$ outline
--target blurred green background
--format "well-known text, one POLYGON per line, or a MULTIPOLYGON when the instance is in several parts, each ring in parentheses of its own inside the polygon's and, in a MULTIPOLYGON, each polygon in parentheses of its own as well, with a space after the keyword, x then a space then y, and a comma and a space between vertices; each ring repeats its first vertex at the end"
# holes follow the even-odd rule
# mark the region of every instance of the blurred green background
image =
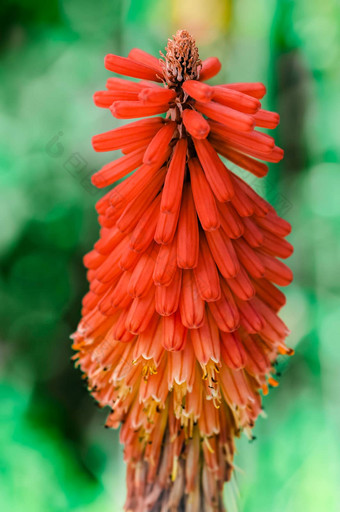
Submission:
POLYGON ((81 299, 87 288, 82 258, 96 240, 98 229, 94 205, 101 193, 90 185, 90 175, 111 157, 92 152, 90 137, 115 126, 117 122, 105 111, 94 107, 91 96, 95 90, 102 89, 109 74, 102 66, 105 53, 125 54, 136 45, 157 55, 177 28, 188 28, 196 38, 202 58, 216 54, 224 64, 220 77, 225 81, 264 81, 270 90, 264 106, 280 111, 282 121, 275 137, 287 153, 283 164, 274 166, 263 183, 251 181, 294 226, 290 239, 296 250, 290 261, 296 281, 287 291, 288 303, 282 314, 292 331, 288 344, 296 349, 296 357, 280 361, 281 385, 264 400, 268 419, 260 418, 255 429, 256 442, 240 441, 235 482, 227 488, 228 500, 239 502, 241 512, 315 512, 340 510, 340 403, 339 398, 340 262, 340 3, 334 0, 99 0, 35 0, 2 0, 0 6, 0 170, 1 195, 0 208, 0 336, 1 366, 0 391, 0 510, 8 512, 121 511, 125 496, 124 467, 117 432, 103 429, 106 413, 96 408, 71 362, 70 336, 79 320, 81 299))

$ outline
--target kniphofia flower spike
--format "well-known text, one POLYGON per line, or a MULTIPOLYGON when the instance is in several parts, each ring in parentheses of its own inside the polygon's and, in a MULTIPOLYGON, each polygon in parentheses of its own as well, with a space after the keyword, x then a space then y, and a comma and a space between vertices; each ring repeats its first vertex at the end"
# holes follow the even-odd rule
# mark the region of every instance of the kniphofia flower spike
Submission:
POLYGON ((290 233, 290 225, 276 214, 275 209, 229 168, 233 164, 261 178, 269 172, 266 162, 279 162, 284 152, 275 145, 274 139, 256 128, 274 129, 279 122, 279 114, 261 109, 260 101, 266 91, 262 83, 236 83, 212 86, 205 83, 219 72, 221 65, 215 56, 201 62, 193 38, 185 31, 179 31, 168 44, 165 57, 158 59, 139 49, 132 49, 127 58, 108 54, 104 64, 109 71, 137 79, 133 81, 115 77, 108 78, 105 90, 94 94, 95 105, 109 109, 117 119, 144 118, 93 137, 95 151, 121 150, 122 156, 105 166, 93 176, 93 185, 107 187, 126 177, 96 203, 101 231, 93 250, 84 257, 91 289, 83 300, 82 319, 74 336, 75 359, 88 379, 89 389, 100 405, 111 407, 106 426, 116 428, 121 425, 120 438, 125 447, 128 492, 125 510, 131 512, 202 511, 215 512, 224 510, 222 499, 223 482, 230 480, 233 469, 234 439, 243 431, 251 438, 251 429, 261 410, 261 390, 266 395, 269 385, 276 386, 274 364, 279 354, 292 354, 285 344, 288 329, 277 314, 285 302, 285 296, 276 286, 287 286, 292 280, 291 270, 277 258, 288 258, 294 249, 284 238, 290 233))

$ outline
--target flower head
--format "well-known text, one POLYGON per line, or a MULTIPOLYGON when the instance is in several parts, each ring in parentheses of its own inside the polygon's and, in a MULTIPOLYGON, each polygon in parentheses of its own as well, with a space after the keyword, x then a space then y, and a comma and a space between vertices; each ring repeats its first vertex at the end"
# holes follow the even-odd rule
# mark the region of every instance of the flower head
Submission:
POLYGON ((243 431, 251 438, 251 429, 261 410, 261 390, 267 394, 268 385, 276 386, 274 364, 279 354, 291 354, 284 342, 289 331, 277 314, 285 302, 284 294, 276 287, 291 283, 293 273, 278 258, 288 258, 293 248, 285 239, 291 226, 242 179, 230 170, 230 163, 263 178, 268 172, 267 162, 279 162, 284 152, 275 145, 274 139, 256 128, 275 128, 280 120, 278 114, 261 109, 260 101, 266 91, 262 83, 237 83, 212 86, 204 82, 219 73, 222 64, 214 57, 201 61, 193 38, 185 31, 179 31, 168 43, 165 56, 160 60, 139 49, 132 49, 127 58, 107 54, 104 64, 109 71, 139 79, 135 81, 114 77, 107 79, 107 89, 94 94, 95 105, 106 108, 118 119, 145 118, 93 137, 95 151, 121 150, 123 156, 106 165, 92 177, 95 186, 106 187, 126 177, 99 200, 97 207, 101 227, 100 238, 85 259, 90 289, 83 301, 82 319, 74 336, 75 358, 88 379, 89 389, 100 405, 111 407, 106 426, 115 428, 122 424, 120 438, 125 447, 128 492, 126 511, 223 511, 222 484, 230 479, 233 468, 234 440, 243 431))

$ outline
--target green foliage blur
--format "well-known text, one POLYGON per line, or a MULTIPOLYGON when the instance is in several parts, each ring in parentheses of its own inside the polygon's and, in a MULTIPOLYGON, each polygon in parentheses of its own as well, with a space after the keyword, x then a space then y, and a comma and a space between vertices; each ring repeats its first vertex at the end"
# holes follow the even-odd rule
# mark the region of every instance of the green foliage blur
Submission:
POLYGON ((260 418, 255 429, 256 442, 240 441, 235 480, 225 489, 230 512, 239 504, 241 512, 315 512, 340 510, 340 478, 339 435, 340 423, 339 378, 340 287, 339 270, 340 242, 340 4, 335 0, 99 0, 35 0, 2 0, 0 7, 0 176, 1 190, 0 213, 0 372, 0 510, 8 512, 120 512, 125 499, 124 466, 117 432, 103 429, 106 413, 98 409, 82 384, 81 373, 72 366, 69 335, 75 330, 80 314, 81 299, 88 287, 81 259, 97 239, 98 229, 94 204, 102 194, 91 186, 90 176, 110 157, 92 152, 90 137, 119 124, 106 111, 93 107, 92 92, 103 87, 109 74, 102 66, 105 53, 126 54, 135 45, 157 55, 177 28, 188 28, 196 38, 202 57, 217 55, 223 63, 221 78, 226 81, 264 81, 269 91, 265 106, 280 111, 282 121, 275 137, 286 152, 284 163, 272 167, 269 176, 255 185, 294 226, 290 239, 296 250, 289 262, 295 272, 295 282, 287 291, 288 303, 282 314, 292 332, 288 344, 296 349, 296 357, 279 361, 280 386, 264 400, 268 420, 260 418))

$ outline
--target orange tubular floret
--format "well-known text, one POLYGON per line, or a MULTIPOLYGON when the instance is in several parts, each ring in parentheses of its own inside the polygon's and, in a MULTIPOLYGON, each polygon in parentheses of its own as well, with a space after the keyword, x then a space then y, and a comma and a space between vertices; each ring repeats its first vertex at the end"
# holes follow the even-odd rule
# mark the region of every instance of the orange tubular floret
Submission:
POLYGON ((112 307, 122 307, 127 308, 131 303, 132 299, 127 293, 127 287, 129 283, 131 276, 131 272, 123 272, 115 287, 113 288, 112 293, 111 303, 112 307))
POLYGON ((284 237, 290 234, 291 230, 291 225, 285 220, 280 217, 274 212, 270 211, 265 217, 256 217, 256 222, 265 229, 278 236, 284 237))
POLYGON ((204 139, 208 136, 210 129, 210 125, 199 112, 192 110, 186 109, 183 113, 183 122, 186 129, 194 138, 199 139, 204 139))
POLYGON ((124 210, 122 214, 117 221, 117 227, 123 232, 130 232, 134 228, 141 216, 141 215, 145 210, 145 208, 149 206, 158 193, 164 180, 165 168, 162 168, 154 177, 150 184, 143 189, 142 193, 138 195, 135 199, 130 202, 124 210))
POLYGON ((132 152, 138 149, 144 148, 145 150, 153 137, 154 136, 150 135, 145 138, 139 141, 132 143, 126 145, 121 148, 121 152, 125 155, 127 155, 132 152))
POLYGON ((207 320, 200 328, 191 330, 190 333, 191 340, 195 353, 197 359, 202 365, 206 365, 210 359, 217 363, 220 361, 220 349, 219 332, 216 324, 211 314, 207 311, 207 320))
POLYGON ((264 277, 265 273, 265 268, 262 261, 252 248, 248 245, 246 241, 242 239, 234 240, 234 247, 238 258, 240 262, 248 273, 253 277, 258 279, 264 277))
POLYGON ((276 112, 272 112, 260 109, 253 117, 256 125, 257 126, 270 129, 275 129, 278 125, 280 121, 280 116, 276 112))
POLYGON ((247 356, 247 363, 245 368, 250 375, 263 376, 270 371, 270 363, 268 359, 264 353, 258 345, 253 340, 252 336, 244 336, 244 346, 246 350, 247 356))
POLYGON ((162 329, 162 324, 160 320, 158 315, 155 314, 152 318, 148 326, 148 329, 141 334, 138 338, 136 344, 134 348, 133 357, 133 361, 135 361, 142 357, 147 360, 152 358, 156 366, 158 366, 164 351, 160 343, 153 343, 161 333, 162 329))
POLYGON ((232 333, 221 332, 220 336, 221 342, 221 346, 222 356, 224 360, 228 367, 237 370, 245 367, 246 361, 246 353, 243 346, 240 336, 237 331, 232 333))
POLYGON ((257 296, 264 302, 271 307, 274 311, 278 311, 285 305, 286 301, 285 295, 282 292, 266 279, 256 279, 252 281, 256 292, 257 296))
POLYGON ((132 233, 130 240, 130 248, 134 251, 138 253, 145 251, 150 244, 154 237, 156 229, 160 204, 161 197, 160 193, 149 206, 143 215, 138 222, 132 233))
POLYGON ((249 300, 254 297, 256 292, 254 287, 246 271, 241 267, 240 272, 233 278, 227 279, 227 283, 235 297, 237 297, 245 301, 249 300))
POLYGON ((150 116, 163 113, 167 111, 169 107, 168 103, 164 104, 146 105, 142 102, 138 101, 116 101, 111 105, 110 110, 113 116, 119 119, 128 119, 137 117, 141 117, 150 116))
MULTIPOLYGON (((159 171, 160 166, 164 162, 157 162, 152 165, 143 165, 134 173, 124 181, 115 187, 110 196, 109 201, 114 209, 119 211, 125 207, 128 202, 133 200, 139 194, 156 178, 159 171)), ((169 154, 169 150, 163 157, 165 161, 169 154)))
POLYGON ((162 82, 162 80, 158 74, 153 68, 135 61, 129 58, 122 57, 112 54, 108 54, 105 58, 104 62, 106 69, 123 75, 132 77, 142 79, 150 80, 158 82, 162 82))
POLYGON ((188 80, 184 82, 182 87, 185 92, 190 96, 196 100, 204 103, 212 100, 214 92, 212 87, 206 84, 204 84, 195 80, 188 80))
MULTIPOLYGON (((267 161, 268 162, 279 162, 283 158, 284 154, 282 149, 276 146, 269 152, 267 151, 261 151, 255 150, 248 146, 246 147, 243 145, 236 142, 232 142, 232 147, 239 151, 244 152, 252 157, 267 161)), ((229 151, 226 149, 227 139, 217 134, 212 134, 209 136, 209 140, 218 153, 224 156, 229 151)))
POLYGON ((136 62, 139 62, 149 67, 154 69, 159 75, 161 78, 162 74, 162 70, 159 61, 159 59, 148 53, 138 48, 134 48, 128 53, 128 58, 131 59, 136 62))
POLYGON ((179 304, 182 323, 189 329, 196 329, 203 324, 205 317, 205 304, 199 294, 194 276, 192 270, 183 270, 182 287, 181 289, 180 304, 179 304))
POLYGON ((201 165, 204 170, 207 180, 213 192, 218 200, 222 202, 228 201, 234 196, 234 190, 229 176, 229 172, 220 159, 210 143, 205 140, 194 139, 195 148, 201 165))
POLYGON ((233 83, 221 85, 220 87, 231 89, 235 90, 253 97, 258 99, 262 99, 265 96, 266 92, 266 88, 263 83, 257 82, 253 82, 255 83, 233 83))
POLYGON ((125 236, 119 231, 117 227, 113 228, 115 229, 102 231, 102 237, 96 242, 94 246, 95 250, 101 254, 109 254, 125 236))
POLYGON ((144 149, 138 149, 126 156, 124 156, 111 163, 106 165, 99 171, 92 176, 92 182, 96 187, 102 188, 107 186, 122 178, 141 165, 143 161, 144 149))
POLYGON ((164 316, 168 316, 175 313, 178 308, 182 282, 182 270, 177 268, 174 276, 171 282, 168 286, 157 286, 155 294, 155 304, 156 310, 160 315, 164 316))
POLYGON ((167 149, 175 131, 177 123, 170 121, 159 130, 153 138, 145 151, 143 162, 146 164, 150 164, 156 162, 159 157, 159 153, 164 153, 167 149))
POLYGON ((108 258, 104 259, 103 263, 97 268, 96 273, 96 279, 103 283, 107 283, 113 280, 120 275, 119 262, 127 247, 128 240, 125 237, 116 249, 108 258))
POLYGON ((165 349, 171 351, 183 350, 187 340, 187 328, 183 324, 181 320, 179 309, 177 312, 169 316, 163 317, 163 329, 162 344, 165 349))
POLYGON ((161 211, 165 213, 171 213, 173 214, 177 212, 181 202, 186 160, 187 148, 187 139, 181 139, 176 143, 164 183, 161 205, 161 211))
POLYGON ((185 384, 188 390, 192 391, 195 377, 195 358, 193 349, 191 344, 189 342, 182 351, 174 352, 171 354, 169 354, 169 369, 168 380, 169 388, 171 388, 175 383, 179 385, 185 384))
POLYGON ((280 238, 273 234, 266 232, 264 238, 262 245, 262 250, 267 253, 271 255, 276 256, 280 258, 285 259, 291 256, 293 252, 293 246, 287 241, 280 238))
POLYGON ((109 151, 119 149, 127 144, 127 140, 131 143, 138 142, 157 132, 163 123, 163 118, 152 118, 152 119, 137 121, 95 136, 92 139, 92 144, 95 151, 109 151))
POLYGON ((138 96, 140 100, 147 103, 151 103, 162 104, 170 102, 176 98, 176 93, 174 90, 161 88, 149 87, 142 90, 138 96))
POLYGON ((159 250, 155 265, 153 277, 155 285, 159 285, 168 286, 171 282, 173 278, 177 268, 177 239, 175 238, 172 242, 166 245, 162 245, 159 250))
POLYGON ((212 315, 217 325, 221 331, 226 332, 232 332, 236 330, 239 326, 240 322, 240 316, 239 311, 236 305, 232 295, 229 289, 226 284, 223 284, 221 291, 221 297, 218 301, 209 303, 209 308, 212 315))
POLYGON ((267 165, 252 158, 234 149, 230 148, 225 148, 220 154, 236 165, 250 172, 256 176, 261 178, 267 175, 269 169, 267 165))
POLYGON ((229 203, 218 203, 218 207, 220 215, 221 225, 222 228, 229 238, 236 239, 242 236, 244 232, 244 223, 243 221, 233 206, 229 203))
POLYGON ((292 282, 293 278, 293 273, 285 264, 278 260, 270 256, 261 253, 261 261, 265 268, 265 271, 263 277, 273 282, 279 286, 288 286, 292 282))
POLYGON ((177 264, 179 268, 188 269, 196 267, 198 259, 199 241, 199 237, 197 217, 191 190, 190 186, 187 183, 184 187, 183 192, 181 210, 178 225, 177 248, 177 264))
MULTIPOLYGON (((141 82, 133 82, 129 80, 121 78, 113 77, 109 77, 106 82, 106 87, 109 91, 122 93, 127 92, 136 94, 138 96, 139 92, 141 91, 143 87, 141 82)), ((159 87, 156 85, 155 83, 156 87, 159 87)))
POLYGON ((112 91, 98 91, 94 93, 93 98, 95 105, 102 108, 109 108, 114 101, 123 100, 128 100, 132 101, 134 100, 138 100, 138 93, 127 91, 112 91))
POLYGON ((257 151, 267 153, 271 152, 274 148, 275 142, 273 138, 266 134, 254 131, 250 132, 240 132, 233 130, 222 124, 212 122, 210 123, 212 135, 220 135, 226 142, 227 147, 235 145, 240 150, 246 152, 248 148, 257 151))
POLYGON ((271 205, 264 199, 255 192, 246 182, 236 175, 233 175, 233 181, 234 187, 243 191, 251 201, 254 206, 254 210, 255 214, 263 217, 272 209, 271 205))
POLYGON ((195 103, 195 107, 202 113, 212 120, 219 122, 228 126, 236 130, 248 132, 254 128, 255 124, 253 117, 256 116, 251 116, 228 107, 212 101, 207 103, 197 102, 195 103))
POLYGON ((213 302, 221 298, 220 280, 218 272, 207 242, 205 236, 201 233, 199 242, 200 246, 199 251, 199 256, 197 265, 194 269, 194 273, 199 293, 202 299, 208 302, 213 302))
POLYGON ((221 229, 210 232, 206 232, 206 235, 209 246, 214 259, 222 275, 227 278, 231 278, 236 276, 240 269, 239 261, 237 257, 232 243, 230 239, 225 235, 221 229))
POLYGON ((143 297, 134 299, 130 308, 127 315, 125 325, 128 330, 133 334, 137 334, 145 331, 148 325, 151 320, 154 310, 154 293, 152 289, 143 297))
POLYGON ((241 320, 241 324, 245 329, 249 333, 256 333, 261 331, 265 327, 265 323, 263 318, 261 314, 257 310, 253 303, 253 298, 249 301, 241 301, 236 297, 236 303, 240 314, 241 320))
POLYGON ((240 111, 250 114, 254 114, 260 109, 261 105, 260 101, 245 94, 241 92, 232 89, 224 88, 216 85, 213 89, 213 100, 217 102, 240 111))
POLYGON ((202 62, 202 67, 200 71, 199 78, 199 80, 204 81, 209 79, 213 77, 218 74, 221 69, 221 63, 217 57, 209 57, 202 62))
POLYGON ((172 213, 160 212, 158 219, 155 235, 155 241, 159 244, 166 244, 171 243, 175 235, 177 227, 180 209, 179 207, 176 213, 172 213))
POLYGON ((262 316, 265 320, 265 325, 261 332, 262 336, 266 336, 283 341, 291 333, 285 324, 271 308, 257 297, 252 300, 253 305, 262 316))
POLYGON ((121 271, 131 271, 138 262, 141 256, 140 254, 133 251, 129 246, 127 249, 120 259, 119 264, 121 271))
POLYGON ((191 184, 196 210, 202 226, 204 230, 209 231, 219 228, 220 224, 220 219, 214 196, 207 180, 198 159, 194 158, 189 160, 189 164, 191 184))
POLYGON ((99 254, 96 250, 92 250, 84 256, 83 261, 85 267, 89 269, 93 269, 98 267, 104 260, 105 259, 103 255, 99 254))
POLYGON ((137 297, 141 297, 147 293, 153 284, 152 277, 154 266, 154 261, 157 253, 154 247, 152 249, 144 253, 133 270, 128 284, 127 291, 130 296, 134 298, 137 297))
POLYGON ((244 238, 252 248, 262 247, 264 243, 264 235, 261 229, 259 229, 254 221, 250 218, 246 218, 243 220, 244 228, 244 232, 243 234, 244 238))

